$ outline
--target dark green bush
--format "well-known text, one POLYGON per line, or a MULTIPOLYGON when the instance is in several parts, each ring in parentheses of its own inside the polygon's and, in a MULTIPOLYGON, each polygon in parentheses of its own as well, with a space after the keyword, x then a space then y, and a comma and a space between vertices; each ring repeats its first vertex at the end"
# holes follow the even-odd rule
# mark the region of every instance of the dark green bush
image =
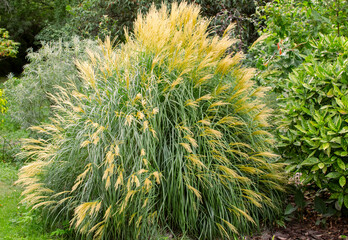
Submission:
MULTIPOLYGON (((347 160, 344 154, 346 147, 345 133, 342 129, 346 127, 345 99, 343 96, 346 92, 347 81, 346 77, 347 41, 342 35, 347 36, 347 22, 343 20, 347 13, 347 1, 317 1, 313 0, 303 1, 295 1, 275 0, 261 9, 266 26, 263 30, 263 35, 250 49, 245 65, 258 68, 258 72, 255 78, 259 85, 271 87, 272 93, 268 95, 268 101, 272 103, 278 117, 274 122, 276 127, 281 126, 273 132, 278 136, 279 146, 278 152, 290 165, 287 170, 293 174, 300 172, 302 176, 302 180, 305 184, 301 186, 302 190, 313 188, 317 190, 318 196, 325 192, 331 193, 331 199, 326 203, 335 202, 337 209, 341 209, 346 200, 346 207, 348 202, 346 182, 347 172, 345 167, 347 160)), ((323 213, 323 209, 316 209, 323 213)))
POLYGON ((347 58, 348 48, 348 38, 334 36, 320 35, 319 40, 310 42, 313 49, 313 54, 308 56, 303 63, 291 73, 283 94, 284 99, 281 111, 282 124, 280 130, 281 143, 279 146, 283 156, 290 164, 287 168, 288 171, 301 172, 303 184, 314 183, 321 189, 328 189, 331 194, 330 198, 336 200, 336 207, 339 211, 343 205, 348 208, 348 188, 346 183, 348 175, 348 98, 348 62, 347 58))

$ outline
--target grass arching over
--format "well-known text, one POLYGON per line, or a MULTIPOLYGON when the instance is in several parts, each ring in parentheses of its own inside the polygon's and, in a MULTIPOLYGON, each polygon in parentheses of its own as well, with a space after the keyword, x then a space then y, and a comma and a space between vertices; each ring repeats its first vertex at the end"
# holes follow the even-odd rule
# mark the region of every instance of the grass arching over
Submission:
POLYGON ((153 7, 146 16, 139 15, 135 23, 133 36, 127 35, 127 42, 114 49, 108 38, 101 46, 101 53, 89 51, 90 61, 77 63, 84 88, 67 91, 62 88, 60 93, 51 97, 55 103, 56 114, 51 123, 31 128, 49 136, 49 139, 27 139, 22 155, 35 160, 21 169, 19 181, 24 187, 24 202, 35 208, 42 208, 49 222, 69 220, 80 238, 93 239, 134 239, 154 236, 160 227, 186 233, 195 238, 210 239, 217 237, 229 238, 237 234, 247 233, 259 226, 261 222, 273 219, 279 212, 284 180, 283 165, 274 162, 276 155, 270 152, 272 137, 266 130, 269 125, 267 121, 270 111, 262 102, 265 88, 253 88, 253 71, 240 66, 241 54, 227 55, 226 51, 235 42, 228 37, 229 26, 224 37, 208 37, 209 21, 199 16, 199 7, 183 3, 172 5, 170 13, 164 5, 159 11, 153 7))
POLYGON ((28 211, 24 206, 20 206, 19 203, 21 198, 20 195, 22 189, 17 186, 14 186, 13 183, 17 178, 18 169, 13 164, 0 162, 0 240, 48 240, 59 239, 54 237, 50 233, 45 231, 39 217, 33 213, 28 211))

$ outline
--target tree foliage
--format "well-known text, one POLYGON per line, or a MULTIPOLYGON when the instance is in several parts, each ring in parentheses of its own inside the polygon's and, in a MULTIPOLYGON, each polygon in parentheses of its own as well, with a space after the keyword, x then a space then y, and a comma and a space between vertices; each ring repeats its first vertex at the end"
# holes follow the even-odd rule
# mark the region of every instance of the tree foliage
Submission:
MULTIPOLYGON (((121 0, 109 0, 105 1, 97 0, 83 0, 75 4, 67 5, 67 10, 68 14, 66 20, 62 23, 58 22, 45 28, 38 36, 39 39, 46 41, 53 38, 62 38, 69 37, 69 32, 73 32, 79 36, 88 37, 93 37, 97 36, 103 39, 104 37, 109 35, 118 37, 118 40, 125 41, 124 28, 128 28, 131 32, 133 28, 133 23, 138 13, 147 13, 153 3, 158 6, 163 2, 169 6, 174 1, 170 0, 162 1, 158 0, 152 1, 143 0, 139 1, 121 0)), ((187 2, 190 2, 201 5, 201 14, 206 17, 215 18, 211 25, 217 32, 222 33, 227 26, 232 22, 236 22, 236 28, 233 32, 234 38, 241 40, 239 44, 239 50, 245 50, 247 46, 257 38, 257 32, 254 30, 258 20, 251 19, 258 5, 264 2, 260 0, 237 0, 229 1, 225 0, 221 1, 201 0, 191 0, 187 2)))
POLYGON ((40 32, 42 28, 53 22, 59 21, 63 21, 66 13, 65 6, 73 1, 71 0, 58 0, 54 1, 46 0, 0 0, 0 26, 4 28, 10 32, 13 40, 21 44, 18 50, 17 58, 7 58, 0 63, 0 75, 3 76, 11 72, 19 73, 23 71, 22 67, 27 63, 26 59, 27 49, 32 48, 36 51, 40 45, 35 39, 35 36, 40 32))

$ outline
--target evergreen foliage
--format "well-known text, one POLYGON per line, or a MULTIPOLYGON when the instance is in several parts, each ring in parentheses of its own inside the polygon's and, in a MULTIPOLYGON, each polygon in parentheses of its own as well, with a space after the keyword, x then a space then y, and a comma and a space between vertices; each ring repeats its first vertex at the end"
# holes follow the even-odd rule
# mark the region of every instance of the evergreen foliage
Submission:
MULTIPOLYGON (((67 18, 63 21, 58 21, 45 27, 41 33, 36 37, 44 41, 61 38, 69 39, 71 32, 83 37, 93 38, 97 36, 102 39, 106 36, 117 36, 119 41, 125 41, 124 27, 131 31, 133 30, 133 23, 138 13, 147 13, 153 3, 159 7, 163 1, 168 7, 174 0, 156 0, 152 1, 144 0, 137 1, 125 0, 83 0, 73 4, 67 5, 67 18)), ((232 30, 233 37, 240 40, 236 45, 239 50, 244 50, 258 37, 255 27, 258 21, 254 15, 258 6, 264 4, 264 0, 224 0, 220 1, 204 0, 189 0, 188 2, 201 5, 201 15, 214 19, 213 20, 210 27, 214 28, 221 35, 226 27, 233 22, 237 23, 233 32, 232 30)))

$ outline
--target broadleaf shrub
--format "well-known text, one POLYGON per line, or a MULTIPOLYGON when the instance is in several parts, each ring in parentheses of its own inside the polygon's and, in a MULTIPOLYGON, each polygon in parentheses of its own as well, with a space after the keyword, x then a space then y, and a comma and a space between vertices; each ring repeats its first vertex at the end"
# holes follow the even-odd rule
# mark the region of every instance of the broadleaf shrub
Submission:
POLYGON ((347 38, 330 35, 320 35, 319 40, 310 42, 313 48, 313 54, 308 56, 303 63, 289 75, 288 86, 282 95, 285 99, 282 109, 282 123, 280 133, 281 142, 280 149, 283 155, 289 162, 288 170, 302 173, 303 184, 314 183, 321 189, 328 189, 331 194, 331 199, 336 199, 336 207, 339 211, 344 204, 348 209, 348 189, 346 183, 348 175, 348 144, 347 140, 348 126, 348 97, 348 78, 347 71, 348 67, 347 54, 347 48, 348 42, 347 38))
POLYGON ((265 89, 261 87, 254 87, 252 82, 253 70, 241 67, 242 53, 227 54, 228 49, 236 41, 229 38, 227 31, 224 37, 209 37, 209 21, 199 15, 200 7, 182 3, 172 5, 170 13, 164 4, 159 11, 154 6, 146 16, 139 15, 134 25, 134 35, 126 35, 126 42, 115 49, 108 38, 101 46, 101 52, 90 51, 90 60, 77 63, 83 86, 72 90, 64 90, 51 97, 55 104, 56 114, 53 123, 31 128, 49 136, 49 139, 28 139, 21 156, 34 160, 21 169, 18 182, 24 186, 24 202, 36 209, 42 209, 47 221, 53 223, 68 219, 76 231, 77 238, 122 239, 153 238, 160 229, 169 229, 174 232, 182 232, 201 239, 229 238, 233 235, 247 233, 276 218, 282 202, 284 179, 283 164, 274 163, 278 156, 269 151, 274 139, 265 129, 269 126, 267 121, 270 111, 262 101, 265 89))
POLYGON ((7 29, 0 28, 0 58, 8 56, 13 57, 15 57, 18 51, 18 49, 19 43, 12 41, 14 40, 9 39, 9 35, 8 31, 5 30, 7 29))
POLYGON ((251 67, 255 67, 259 70, 256 79, 259 85, 264 86, 271 87, 275 94, 273 100, 274 101, 277 95, 281 94, 286 86, 285 84, 289 74, 303 62, 306 56, 312 53, 311 41, 315 39, 318 40, 321 34, 339 34, 347 37, 346 27, 347 23, 341 20, 346 16, 346 12, 348 8, 347 1, 336 0, 322 1, 310 0, 302 1, 294 0, 290 1, 284 0, 274 0, 259 8, 261 22, 264 26, 260 25, 260 33, 261 37, 249 50, 246 65, 251 67))

